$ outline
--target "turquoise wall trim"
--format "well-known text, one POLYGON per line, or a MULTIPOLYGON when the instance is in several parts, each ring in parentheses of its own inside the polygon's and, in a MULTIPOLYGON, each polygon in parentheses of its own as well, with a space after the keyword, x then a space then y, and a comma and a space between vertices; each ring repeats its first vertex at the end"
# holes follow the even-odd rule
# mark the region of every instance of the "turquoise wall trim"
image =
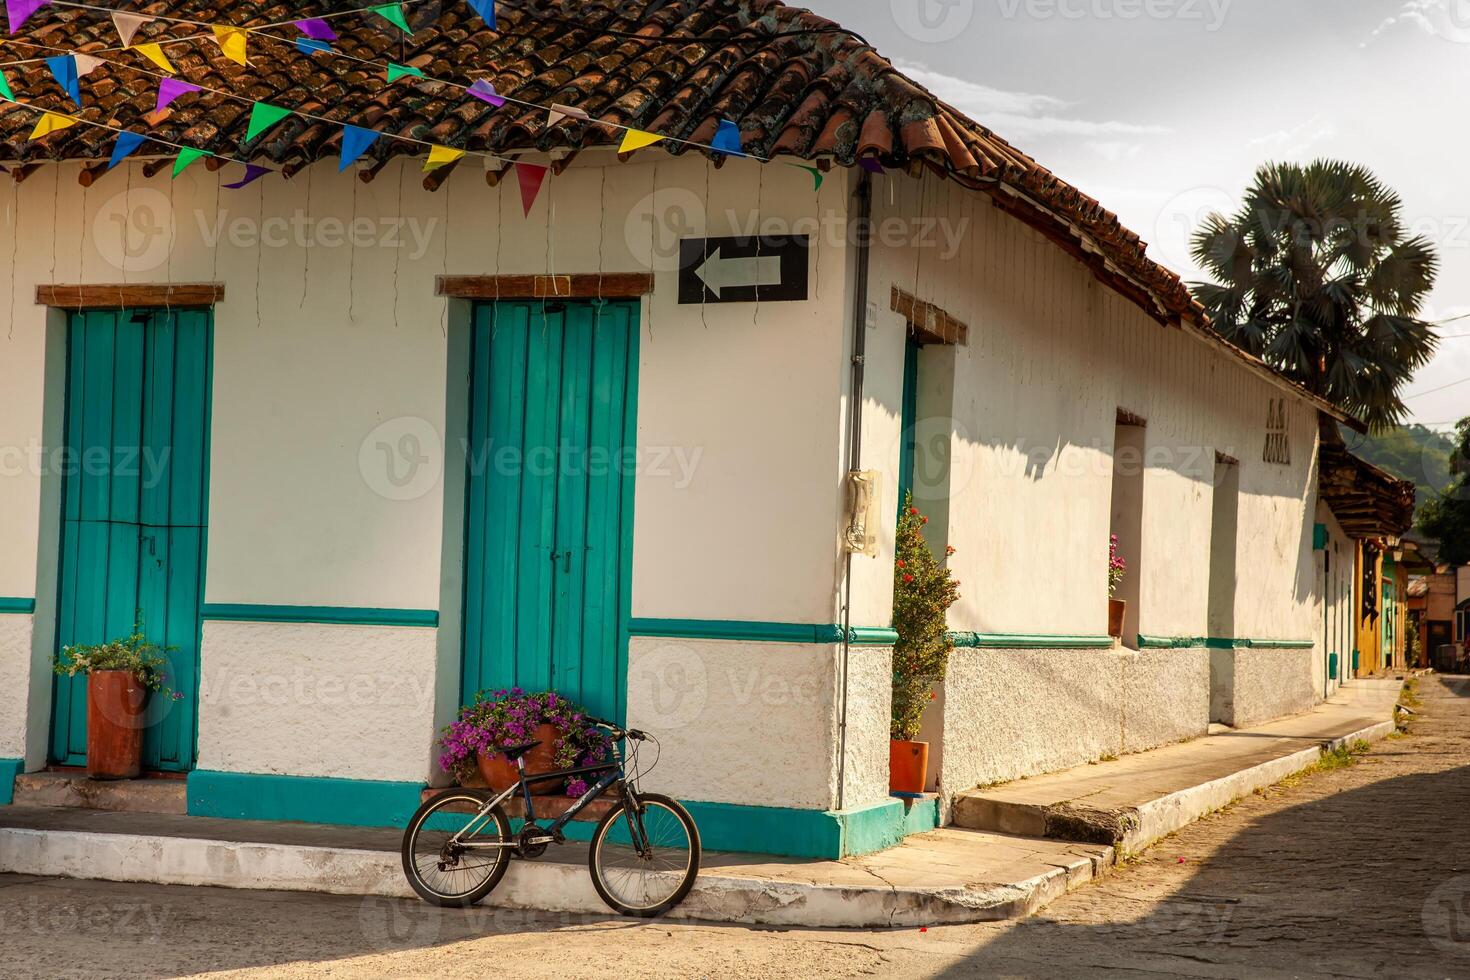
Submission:
POLYGON ((1195 648, 1224 649, 1312 649, 1316 644, 1311 640, 1288 640, 1241 638, 1195 637, 1163 637, 1140 634, 1138 638, 1140 648, 1153 649, 1182 649, 1195 648))
POLYGON ((1110 649, 1116 643, 1111 636, 1077 635, 1010 634, 995 634, 953 631, 950 635, 957 648, 970 649, 1110 649))
MULTIPOLYGON (((895 799, 841 812, 687 801, 706 849, 822 859, 862 855, 893 846, 909 835, 936 829, 939 819, 938 800, 926 799, 910 804, 895 799)), ((189 774, 187 784, 188 814, 196 816, 368 826, 404 827, 419 804, 424 784, 222 772, 198 770, 189 774)), ((576 820, 565 829, 570 840, 588 841, 596 823, 576 820)), ((7 760, 0 760, 0 776, 7 760)))
POLYGON ((30 614, 35 612, 35 598, 5 597, 0 597, 0 614, 30 614))
POLYGON ((24 770, 23 759, 3 758, 0 762, 0 805, 10 805, 13 801, 13 790, 15 778, 24 770))
POLYGON ((187 776, 187 811, 189 815, 241 819, 307 822, 359 826, 404 826, 419 804, 423 783, 372 781, 195 770, 187 776))
MULTIPOLYGON (((668 619, 632 619, 629 631, 632 636, 743 641, 824 644, 841 643, 843 635, 842 626, 833 624, 804 624, 769 622, 668 619)), ((861 646, 888 646, 897 642, 897 632, 886 628, 854 627, 850 632, 850 643, 861 646)))
POLYGON ((405 626, 433 628, 438 626, 439 616, 437 610, 396 609, 352 607, 296 606, 237 604, 204 604, 202 618, 208 621, 258 622, 379 626, 405 626))

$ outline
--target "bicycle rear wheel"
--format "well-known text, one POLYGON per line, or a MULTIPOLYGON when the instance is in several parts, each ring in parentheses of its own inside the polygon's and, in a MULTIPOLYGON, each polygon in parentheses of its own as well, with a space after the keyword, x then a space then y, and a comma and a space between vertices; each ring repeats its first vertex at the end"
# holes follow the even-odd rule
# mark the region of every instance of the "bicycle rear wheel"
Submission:
POLYGON ((700 835, 692 817, 680 803, 666 796, 640 793, 638 814, 630 810, 626 800, 620 801, 602 820, 593 835, 589 853, 589 868, 595 889, 606 904, 620 914, 638 917, 655 917, 677 906, 689 893, 697 878, 701 854, 700 835), (642 847, 634 847, 635 839, 644 842, 642 847))
POLYGON ((415 812, 405 831, 401 851, 403 870, 415 892, 426 901, 442 907, 466 907, 477 903, 492 891, 507 872, 511 856, 509 844, 513 844, 509 820, 498 804, 486 814, 477 815, 489 797, 471 790, 456 790, 428 800, 415 812))

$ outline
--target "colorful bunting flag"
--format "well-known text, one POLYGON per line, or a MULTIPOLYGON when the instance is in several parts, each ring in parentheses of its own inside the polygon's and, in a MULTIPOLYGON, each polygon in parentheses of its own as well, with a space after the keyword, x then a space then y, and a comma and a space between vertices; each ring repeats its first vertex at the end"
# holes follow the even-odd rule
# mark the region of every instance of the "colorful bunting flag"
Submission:
POLYGON ((339 172, 343 171, 364 154, 379 138, 381 134, 376 131, 351 125, 344 125, 341 154, 339 165, 339 172))
POLYGON ((231 183, 223 185, 226 189, 241 189, 266 174, 272 172, 271 168, 254 164, 247 163, 245 173, 241 179, 231 183))
POLYGON ((387 68, 387 81, 390 83, 394 82, 403 77, 408 76, 423 78, 424 74, 422 70, 418 68, 390 62, 387 68))
POLYGON ((496 20, 494 0, 468 0, 469 4, 482 19, 491 30, 498 30, 496 20))
POLYGON ((487 80, 481 79, 472 83, 466 91, 471 95, 496 107, 503 107, 506 103, 506 99, 500 96, 492 83, 487 80))
POLYGON ((113 24, 119 35, 123 47, 131 47, 135 35, 140 28, 154 19, 148 16, 131 13, 119 12, 113 12, 112 17, 113 24))
POLYGON ((261 102, 254 102, 252 106, 245 139, 248 143, 266 130, 270 128, 283 119, 292 114, 291 110, 261 102))
POLYGON ((131 48, 141 54, 163 71, 170 74, 175 74, 177 70, 166 56, 160 43, 142 43, 131 48))
POLYGON ((626 132, 618 153, 630 153, 662 141, 665 137, 642 131, 630 129, 626 132))
POLYGON ((120 132, 107 166, 108 171, 112 169, 140 147, 146 140, 145 136, 131 132, 120 132))
POLYGON ((47 111, 38 122, 28 138, 32 140, 43 137, 51 133, 66 129, 77 124, 78 120, 72 117, 47 111))
POLYGON ((431 146, 429 155, 423 168, 424 172, 433 171, 456 161, 465 156, 465 150, 457 149, 440 145, 431 146))
POLYGON ((189 166, 196 161, 204 157, 213 155, 208 151, 201 149, 186 147, 180 150, 172 171, 172 177, 176 178, 189 166))
POLYGON ((326 20, 319 18, 307 18, 295 22, 294 26, 310 39, 320 41, 332 41, 337 40, 338 36, 326 20))
POLYGON ((401 4, 395 3, 390 3, 368 8, 367 12, 376 14, 406 33, 413 33, 406 20, 401 4))
POLYGON ((731 155, 744 156, 741 132, 737 123, 726 119, 720 121, 711 145, 713 149, 731 155))
POLYGON ((29 18, 39 9, 47 4, 50 0, 6 0, 6 8, 10 34, 14 35, 29 18))
POLYGON ((183 94, 201 92, 201 87, 192 83, 172 78, 167 78, 160 81, 159 91, 155 109, 155 113, 162 110, 183 94))
POLYGON ((72 57, 77 70, 78 77, 85 77, 106 63, 103 59, 87 54, 78 53, 72 57))
POLYGON ((528 216, 540 192, 548 172, 548 168, 534 164, 516 163, 514 167, 517 175, 523 206, 523 213, 528 216))
POLYGON ((295 46, 299 53, 309 56, 334 50, 328 42, 305 37, 295 39, 295 46))
POLYGON ((16 101, 8 81, 2 69, 0 69, 0 94, 6 101, 16 101))
POLYGON ((243 66, 248 65, 247 54, 248 33, 240 28, 216 25, 212 28, 217 43, 225 57, 243 66))
POLYGON ((46 63, 57 82, 67 94, 70 99, 80 107, 81 99, 78 80, 77 65, 72 55, 63 55, 45 58, 46 63))
POLYGON ((554 102, 548 112, 547 127, 554 126, 564 118, 575 118, 585 121, 589 119, 587 113, 578 108, 554 102))
POLYGON ((798 164, 791 164, 789 165, 810 173, 814 179, 814 190, 820 190, 825 178, 821 171, 817 168, 798 164))

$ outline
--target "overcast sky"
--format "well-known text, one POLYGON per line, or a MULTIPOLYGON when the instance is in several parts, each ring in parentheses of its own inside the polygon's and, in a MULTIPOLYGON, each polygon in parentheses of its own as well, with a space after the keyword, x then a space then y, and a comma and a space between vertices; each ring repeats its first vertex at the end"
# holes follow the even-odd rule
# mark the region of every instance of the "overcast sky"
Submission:
MULTIPOLYGON (((1261 161, 1335 157, 1366 164, 1401 194, 1410 226, 1438 243, 1443 267, 1425 319, 1441 321, 1470 311, 1470 0, 794 0, 859 32, 913 77, 1115 211, 1151 245, 1151 255, 1189 280, 1198 278, 1187 251, 1189 228, 1211 209, 1231 211, 1261 161)), ((1441 429, 1470 412, 1470 323, 1469 319, 1443 325, 1440 353, 1406 391, 1414 419, 1441 429)))

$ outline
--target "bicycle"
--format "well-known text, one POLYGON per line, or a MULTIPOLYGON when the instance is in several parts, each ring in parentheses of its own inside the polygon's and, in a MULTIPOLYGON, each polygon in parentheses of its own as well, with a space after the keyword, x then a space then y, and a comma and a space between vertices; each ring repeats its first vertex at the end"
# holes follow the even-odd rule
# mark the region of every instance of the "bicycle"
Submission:
POLYGON ((418 896, 440 907, 465 908, 483 900, 504 878, 512 857, 530 861, 542 856, 550 845, 566 843, 563 827, 588 805, 616 785, 620 799, 599 822, 589 844, 588 866, 594 888, 611 910, 631 917, 657 917, 678 905, 693 888, 702 856, 700 838, 694 819, 678 801, 664 795, 639 792, 638 749, 649 735, 597 719, 588 720, 612 733, 611 762, 541 774, 526 774, 524 755, 540 744, 539 740, 497 749, 518 767, 518 782, 495 795, 487 790, 457 787, 422 804, 406 826, 401 850, 403 870, 418 896), (564 814, 545 827, 538 826, 530 784, 563 779, 600 777, 564 814), (525 797, 525 821, 515 834, 502 805, 518 791, 525 797), (630 765, 625 768, 618 742, 632 742, 630 765))

